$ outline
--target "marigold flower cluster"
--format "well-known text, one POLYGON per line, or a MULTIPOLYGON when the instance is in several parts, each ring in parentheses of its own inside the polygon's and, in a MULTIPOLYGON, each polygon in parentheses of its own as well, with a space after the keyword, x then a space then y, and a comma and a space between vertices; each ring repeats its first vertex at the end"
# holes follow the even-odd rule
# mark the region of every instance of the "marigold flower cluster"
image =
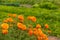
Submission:
MULTIPOLYGON (((11 25, 9 27, 9 23, 11 23, 15 22, 13 18, 17 18, 19 20, 16 24, 16 25, 18 29, 23 31, 27 31, 27 32, 29 36, 33 36, 33 34, 36 38, 37 36, 37 40, 48 40, 48 39, 47 35, 43 33, 42 28, 43 27, 39 24, 36 24, 35 28, 34 29, 32 25, 29 26, 31 27, 28 27, 23 23, 25 18, 24 17, 23 15, 12 14, 8 14, 9 18, 5 18, 7 19, 3 20, 3 23, 1 25, 2 30, 2 34, 8 34, 8 30, 11 25)), ((31 20, 34 24, 37 20, 35 16, 29 16, 28 15, 27 20, 31 20)), ((47 30, 49 27, 49 26, 50 25, 46 24, 44 25, 47 30)), ((52 31, 48 30, 49 33, 52 33, 50 32, 52 31)))

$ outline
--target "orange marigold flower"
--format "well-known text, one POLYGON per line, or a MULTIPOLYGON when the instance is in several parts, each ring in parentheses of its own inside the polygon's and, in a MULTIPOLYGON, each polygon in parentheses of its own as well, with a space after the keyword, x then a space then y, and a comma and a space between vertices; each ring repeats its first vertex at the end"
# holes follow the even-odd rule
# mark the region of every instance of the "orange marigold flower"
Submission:
POLYGON ((48 37, 44 34, 42 33, 39 37, 38 35, 38 40, 48 40, 48 37))
POLYGON ((34 35, 39 36, 43 33, 41 29, 34 28, 33 30, 35 31, 33 31, 34 35))
POLYGON ((48 40, 48 38, 46 34, 42 34, 41 36, 44 40, 48 40))
POLYGON ((9 14, 7 15, 11 17, 12 15, 13 14, 9 14))
POLYGON ((24 20, 24 19, 23 15, 18 15, 18 19, 23 20, 24 20))
POLYGON ((7 20, 3 20, 3 22, 7 23, 8 21, 7 20))
POLYGON ((22 30, 26 30, 26 25, 25 25, 21 23, 17 23, 18 28, 22 30))
POLYGON ((7 34, 8 32, 8 30, 6 30, 2 29, 2 34, 7 34))
POLYGON ((33 29, 33 34, 37 36, 38 34, 38 32, 36 28, 33 29))
POLYGON ((26 30, 26 28, 27 30, 26 25, 23 25, 21 29, 24 30, 26 30))
POLYGON ((29 20, 33 20, 31 21, 36 22, 36 17, 32 16, 28 16, 27 19, 29 20))
POLYGON ((38 29, 38 35, 41 35, 43 33, 41 29, 38 29))
POLYGON ((37 39, 38 40, 42 40, 42 37, 38 36, 37 39))
POLYGON ((3 23, 2 25, 1 23, 2 29, 8 29, 9 27, 10 26, 6 23, 3 23))
POLYGON ((43 32, 40 36, 44 39, 48 36, 45 34, 43 32))
POLYGON ((36 17, 33 16, 32 19, 33 22, 36 22, 36 17))
POLYGON ((13 19, 11 18, 7 18, 8 23, 9 22, 13 22, 13 19))
POLYGON ((30 19, 33 17, 29 16, 27 18, 28 20, 32 20, 30 19))
POLYGON ((13 17, 16 17, 17 15, 18 14, 13 14, 13 17))
POLYGON ((36 26, 37 30, 39 28, 41 28, 41 26, 42 25, 38 24, 36 26))
POLYGON ((24 24, 20 23, 17 23, 18 28, 21 29, 23 27, 20 27, 24 24))
POLYGON ((46 37, 45 40, 48 40, 48 37, 46 37))
POLYGON ((45 28, 49 28, 49 25, 47 24, 45 24, 45 28))
POLYGON ((31 37, 33 34, 33 30, 30 28, 29 27, 28 33, 31 37))

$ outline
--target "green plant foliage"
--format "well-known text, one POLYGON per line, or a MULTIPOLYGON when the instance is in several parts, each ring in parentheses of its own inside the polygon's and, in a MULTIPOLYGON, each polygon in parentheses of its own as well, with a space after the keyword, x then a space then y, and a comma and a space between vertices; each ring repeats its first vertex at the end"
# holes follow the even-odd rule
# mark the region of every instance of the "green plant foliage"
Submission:
POLYGON ((57 9, 58 9, 58 6, 50 2, 45 2, 41 4, 40 5, 41 8, 50 9, 54 9, 52 10, 57 9))

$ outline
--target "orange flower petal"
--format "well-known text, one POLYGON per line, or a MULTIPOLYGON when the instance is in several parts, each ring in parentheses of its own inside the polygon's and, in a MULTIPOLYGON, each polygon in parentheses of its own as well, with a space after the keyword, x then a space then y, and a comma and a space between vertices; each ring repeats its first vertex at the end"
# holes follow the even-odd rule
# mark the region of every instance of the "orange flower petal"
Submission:
POLYGON ((23 15, 18 15, 18 19, 23 20, 24 20, 24 19, 23 15))
POLYGON ((3 28, 2 33, 3 34, 7 34, 8 32, 8 30, 4 30, 3 28))
POLYGON ((2 29, 8 29, 9 27, 10 26, 6 23, 3 23, 2 25, 1 23, 2 29))
POLYGON ((45 28, 49 28, 49 25, 47 24, 45 24, 45 28))
POLYGON ((13 17, 16 17, 17 15, 18 14, 13 14, 13 17))
POLYGON ((37 30, 39 28, 41 28, 41 26, 42 25, 38 24, 36 26, 37 30))

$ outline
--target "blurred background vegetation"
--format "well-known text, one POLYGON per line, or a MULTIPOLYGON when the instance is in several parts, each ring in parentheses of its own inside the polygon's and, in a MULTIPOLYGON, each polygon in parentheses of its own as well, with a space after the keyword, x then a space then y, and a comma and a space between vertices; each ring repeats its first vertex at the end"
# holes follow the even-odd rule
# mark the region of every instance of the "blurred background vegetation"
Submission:
POLYGON ((60 6, 60 0, 0 0, 0 4, 7 5, 15 5, 26 4, 31 4, 31 5, 39 3, 50 2, 60 6))

